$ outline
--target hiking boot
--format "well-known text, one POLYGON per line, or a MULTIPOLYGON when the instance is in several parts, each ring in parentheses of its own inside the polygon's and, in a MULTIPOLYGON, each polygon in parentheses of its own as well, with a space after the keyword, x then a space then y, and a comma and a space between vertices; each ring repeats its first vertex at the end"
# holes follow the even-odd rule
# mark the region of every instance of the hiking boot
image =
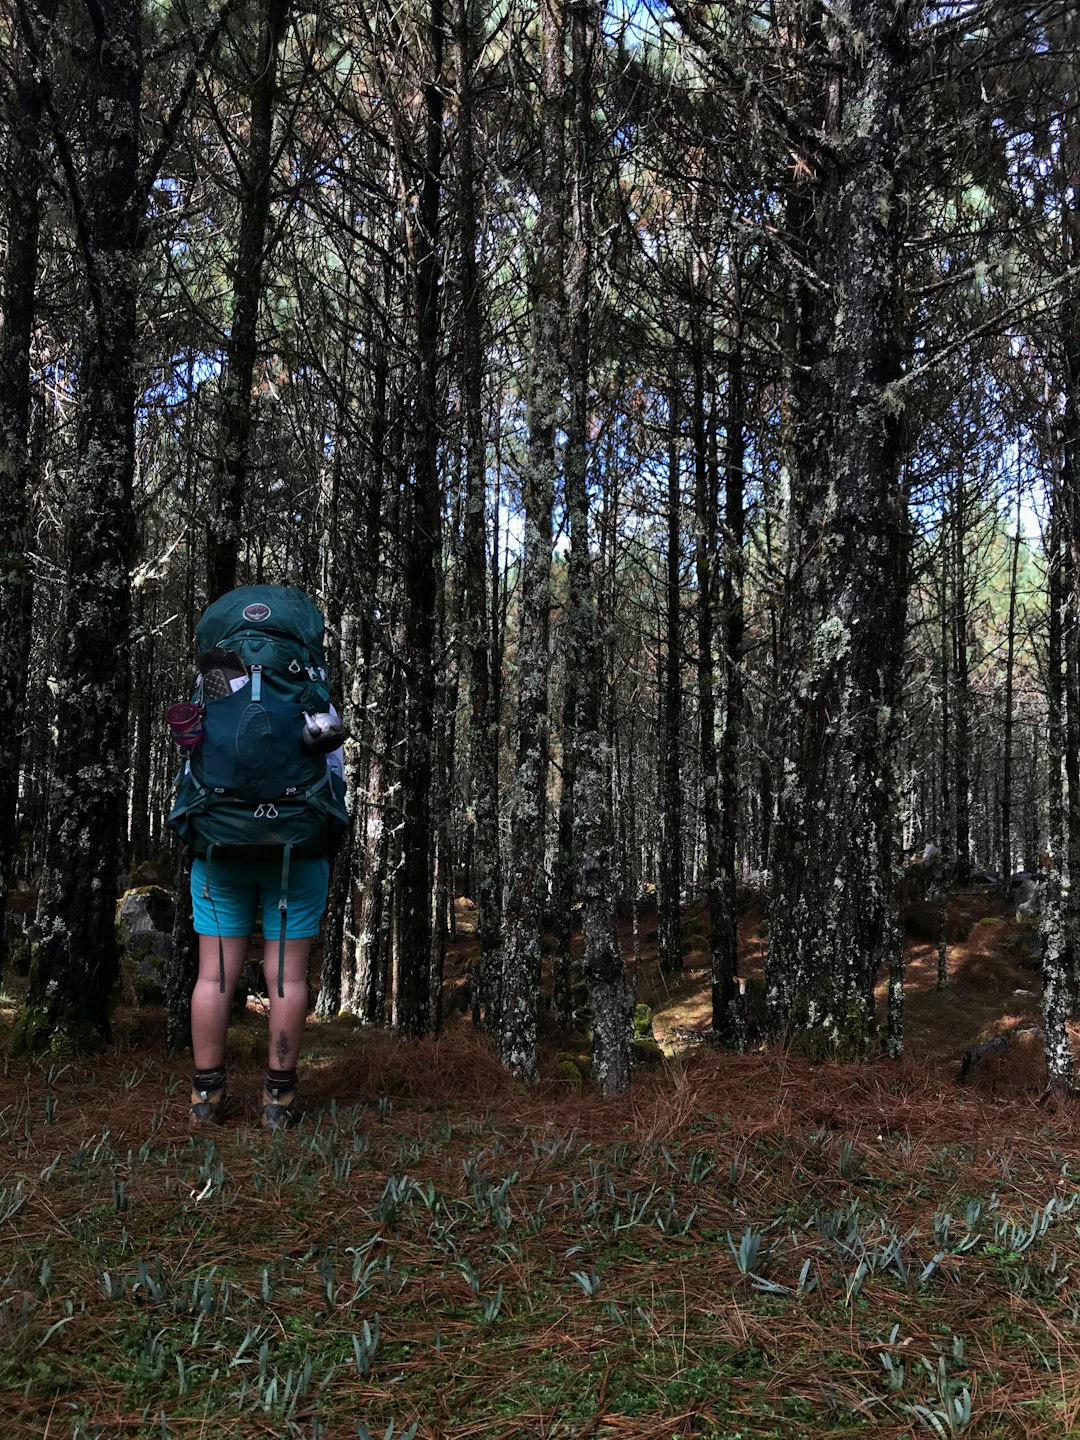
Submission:
POLYGON ((189 1123, 192 1127, 213 1126, 222 1124, 227 1098, 225 1076, 223 1072, 196 1074, 192 1083, 189 1114, 189 1123))
POLYGON ((301 1117, 297 1085, 294 1081, 286 1085, 278 1085, 268 1079, 264 1083, 262 1098, 262 1127, 275 1131, 287 1129, 296 1125, 301 1117))

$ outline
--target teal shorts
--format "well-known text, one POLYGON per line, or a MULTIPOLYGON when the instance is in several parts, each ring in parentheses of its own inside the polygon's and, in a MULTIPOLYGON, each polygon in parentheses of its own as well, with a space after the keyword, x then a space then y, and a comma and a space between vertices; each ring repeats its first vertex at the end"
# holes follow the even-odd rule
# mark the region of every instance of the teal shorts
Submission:
MULTIPOLYGON (((281 932, 279 901, 281 890, 282 864, 281 859, 250 861, 212 857, 209 887, 205 860, 194 858, 191 870, 191 890, 195 931, 201 935, 239 937, 251 935, 261 903, 263 934, 268 939, 279 940, 281 932)), ((327 900, 330 865, 326 858, 291 857, 287 893, 286 940, 316 937, 327 900)))

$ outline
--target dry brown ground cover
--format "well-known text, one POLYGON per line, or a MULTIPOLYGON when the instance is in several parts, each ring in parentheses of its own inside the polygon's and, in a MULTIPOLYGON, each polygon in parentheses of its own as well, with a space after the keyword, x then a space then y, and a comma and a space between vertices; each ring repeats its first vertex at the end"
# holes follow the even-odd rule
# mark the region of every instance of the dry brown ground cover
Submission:
MULTIPOLYGON (((1074 1207, 1078 1125, 1073 1106, 1040 1104, 1039 1059, 1017 1047, 969 1088, 955 1084, 956 1059, 981 1035, 1037 1016, 1037 984, 1018 928, 986 892, 967 893, 952 907, 951 990, 934 992, 936 949, 913 913, 909 949, 908 1061, 811 1068, 773 1051, 735 1057, 690 1044, 616 1103, 551 1077, 564 1037, 545 1037, 544 1080, 528 1089, 509 1083, 484 1042, 457 1018, 441 1038, 407 1046, 340 1022, 309 1030, 309 1116, 299 1131, 270 1139, 254 1128, 264 1020, 253 1006, 233 1032, 235 1113, 219 1134, 190 1136, 186 1127, 187 1062, 163 1057, 156 1014, 122 1010, 114 1053, 86 1062, 6 1063, 0 1119, 0 1438, 298 1437, 316 1440, 365 1434, 487 1440, 527 1436, 707 1440, 813 1436, 1080 1436, 1080 1343, 1074 1265, 1080 1275, 1080 1204, 1074 1207)), ((703 925, 690 910, 685 974, 676 986, 661 982, 644 916, 641 991, 656 1004, 658 1034, 672 1036, 706 1024, 703 925)), ((743 935, 747 969, 760 962, 761 930, 748 912, 743 935)), ((463 932, 451 962, 451 984, 472 943, 463 932)))

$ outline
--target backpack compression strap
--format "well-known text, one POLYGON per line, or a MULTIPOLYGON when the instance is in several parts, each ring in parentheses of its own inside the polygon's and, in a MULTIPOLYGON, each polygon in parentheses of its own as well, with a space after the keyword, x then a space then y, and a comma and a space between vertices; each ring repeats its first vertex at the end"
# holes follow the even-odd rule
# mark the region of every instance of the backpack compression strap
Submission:
POLYGON ((292 845, 287 843, 284 847, 279 901, 278 905, 280 916, 278 983, 278 996, 284 998, 283 984, 284 974, 288 900, 288 888, 292 845))

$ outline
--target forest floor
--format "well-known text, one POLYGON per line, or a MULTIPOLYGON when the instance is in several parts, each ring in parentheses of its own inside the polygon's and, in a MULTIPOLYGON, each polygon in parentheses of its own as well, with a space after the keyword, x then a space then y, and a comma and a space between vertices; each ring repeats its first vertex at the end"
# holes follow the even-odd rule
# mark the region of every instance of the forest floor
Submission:
MULTIPOLYGON (((655 962, 655 917, 641 916, 639 991, 671 1056, 615 1102, 554 1076, 566 1036, 545 1035, 541 1083, 514 1085, 464 1017, 454 1016, 441 1037, 407 1045, 340 1020, 309 1027, 305 1063, 309 1116, 299 1130, 271 1138, 254 1127, 266 1021, 254 1001, 231 1030, 233 1116, 218 1134, 188 1134, 186 1060, 163 1057, 161 1015, 123 1007, 112 1052, 89 1061, 5 1062, 0 1124, 0 1436, 4 1440, 402 1437, 495 1440, 534 1436, 632 1440, 778 1440, 806 1436, 1080 1436, 1080 1220, 1076 1107, 1037 1101, 1045 1083, 1036 1047, 1017 1044, 957 1085, 958 1058, 980 1037, 1038 1019, 1038 980, 1026 932, 987 890, 957 894, 950 909, 950 988, 937 993, 935 926, 929 907, 909 912, 907 1060, 815 1068, 772 1050, 732 1057, 686 1039, 708 1025, 706 941, 699 907, 685 913, 686 967, 678 984, 664 983, 655 962)), ((761 964, 761 926, 751 909, 741 923, 744 969, 761 964)), ((448 971, 455 985, 471 948, 465 906, 448 971)))

